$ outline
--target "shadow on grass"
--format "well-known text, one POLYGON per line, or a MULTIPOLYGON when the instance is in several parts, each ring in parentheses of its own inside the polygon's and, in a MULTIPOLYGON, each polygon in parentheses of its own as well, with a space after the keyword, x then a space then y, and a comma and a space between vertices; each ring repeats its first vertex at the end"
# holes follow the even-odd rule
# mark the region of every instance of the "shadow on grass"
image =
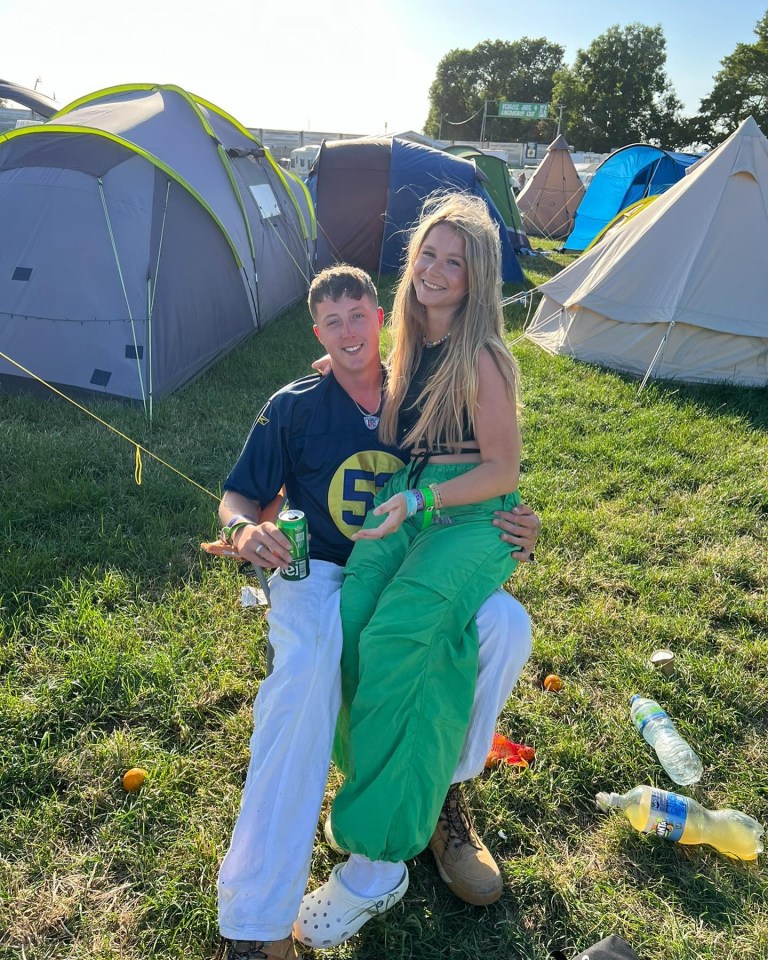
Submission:
POLYGON ((520 904, 529 901, 530 890, 523 891, 517 879, 506 879, 504 892, 498 902, 487 907, 476 907, 465 903, 451 894, 437 873, 431 854, 425 853, 409 863, 410 885, 402 906, 366 925, 352 944, 351 956, 359 960, 379 960, 384 955, 390 960, 442 960, 449 957, 514 957, 523 960, 546 960, 551 956, 547 945, 553 932, 562 924, 568 912, 567 906, 554 888, 536 879, 536 899, 547 904, 547 919, 527 913, 520 904))
POLYGON ((628 879, 634 881, 639 888, 645 888, 652 877, 656 893, 711 931, 732 931, 734 919, 747 910, 750 899, 758 892, 758 885, 751 882, 758 870, 757 865, 728 859, 707 847, 698 847, 687 850, 671 844, 667 847, 656 845, 650 850, 644 838, 630 835, 622 849, 628 879))
POLYGON ((757 387, 737 386, 729 384, 685 384, 674 381, 659 380, 653 382, 653 387, 660 397, 673 400, 678 398, 686 402, 691 402, 704 409, 712 416, 726 416, 730 419, 739 418, 757 430, 768 431, 768 405, 766 388, 757 387))
MULTIPOLYGON (((730 420, 739 419, 755 429, 764 431, 768 430, 768 404, 766 400, 767 390, 763 387, 740 386, 726 383, 690 383, 672 380, 652 379, 644 389, 645 393, 677 404, 681 403, 702 408, 709 416, 726 417, 730 420)), ((573 358, 575 364, 590 368, 610 375, 622 382, 638 389, 642 380, 641 376, 607 366, 573 358)))

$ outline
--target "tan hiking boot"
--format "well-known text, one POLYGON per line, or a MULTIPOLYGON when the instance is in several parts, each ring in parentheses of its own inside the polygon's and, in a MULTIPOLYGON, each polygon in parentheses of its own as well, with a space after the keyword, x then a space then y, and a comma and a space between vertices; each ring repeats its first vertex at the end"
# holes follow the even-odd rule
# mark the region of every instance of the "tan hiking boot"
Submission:
POLYGON ((449 790, 429 845, 441 877, 456 896, 473 905, 489 905, 500 898, 503 887, 501 873, 491 854, 475 831, 461 795, 459 784, 453 784, 449 790))
POLYGON ((222 939, 219 951, 216 956, 216 960, 298 960, 292 936, 276 941, 250 941, 222 939))

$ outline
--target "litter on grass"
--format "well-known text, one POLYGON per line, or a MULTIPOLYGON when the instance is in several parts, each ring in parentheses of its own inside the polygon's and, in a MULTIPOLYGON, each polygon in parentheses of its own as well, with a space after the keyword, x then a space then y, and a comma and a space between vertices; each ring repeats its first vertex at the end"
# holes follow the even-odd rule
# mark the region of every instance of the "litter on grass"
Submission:
POLYGON ((528 767, 535 757, 535 751, 532 747, 512 742, 502 735, 497 733, 493 738, 492 747, 485 761, 485 768, 489 769, 497 766, 503 762, 513 766, 528 767))

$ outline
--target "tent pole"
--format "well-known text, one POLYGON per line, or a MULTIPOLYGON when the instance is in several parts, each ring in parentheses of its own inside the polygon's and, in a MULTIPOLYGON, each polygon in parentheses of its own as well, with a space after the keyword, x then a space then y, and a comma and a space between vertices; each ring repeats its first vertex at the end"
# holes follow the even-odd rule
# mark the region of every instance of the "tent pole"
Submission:
POLYGON ((131 310, 123 273, 121 267, 113 230, 106 201, 102 178, 98 177, 98 183, 100 196, 110 239, 112 250, 130 321, 140 386, 145 413, 147 412, 147 401, 136 336, 134 320, 131 310))
POLYGON ((154 296, 152 290, 152 284, 151 277, 147 276, 147 314, 146 337, 147 361, 148 396, 149 402, 149 422, 151 428, 153 421, 153 390, 152 347, 152 307, 154 296))
POLYGON ((160 233, 157 256, 155 266, 154 276, 155 280, 151 301, 149 305, 148 315, 151 316, 153 310, 154 298, 157 287, 157 281, 159 274, 160 260, 163 247, 164 236, 164 232, 167 218, 168 204, 171 181, 167 180, 166 193, 163 209, 163 216, 160 233))
POLYGON ((671 320, 654 355, 646 372, 638 388, 638 396, 645 387, 655 365, 662 352, 668 337, 671 331, 675 325, 676 321, 671 320))
POLYGON ((147 274, 147 314, 146 337, 147 361, 147 371, 149 395, 149 421, 151 427, 153 420, 153 375, 152 352, 152 321, 154 304, 164 239, 164 234, 167 217, 169 196, 171 183, 170 178, 166 184, 166 192, 163 207, 163 214, 154 273, 154 286, 151 272, 147 274))

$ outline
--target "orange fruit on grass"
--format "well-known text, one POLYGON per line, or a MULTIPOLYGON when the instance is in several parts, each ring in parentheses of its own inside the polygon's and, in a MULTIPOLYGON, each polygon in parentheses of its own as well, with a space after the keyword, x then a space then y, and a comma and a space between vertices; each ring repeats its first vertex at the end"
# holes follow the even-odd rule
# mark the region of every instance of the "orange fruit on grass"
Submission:
POLYGON ((122 779, 122 784, 125 790, 129 792, 134 792, 138 791, 144 782, 148 775, 147 771, 142 768, 135 767, 128 770, 124 775, 122 779))
POLYGON ((564 685, 562 679, 558 676, 554 674, 549 674, 544 678, 543 685, 544 689, 550 692, 556 692, 561 690, 564 685))

